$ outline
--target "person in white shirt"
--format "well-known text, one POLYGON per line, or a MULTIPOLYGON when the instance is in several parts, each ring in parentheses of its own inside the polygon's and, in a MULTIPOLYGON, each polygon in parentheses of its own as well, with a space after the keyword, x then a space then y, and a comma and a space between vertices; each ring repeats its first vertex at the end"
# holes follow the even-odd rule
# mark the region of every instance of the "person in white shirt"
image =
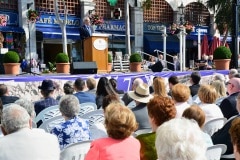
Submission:
POLYGON ((198 95, 201 102, 199 105, 199 107, 205 112, 206 120, 205 118, 205 123, 213 119, 218 118, 222 118, 224 117, 222 112, 221 110, 215 103, 216 100, 218 95, 216 90, 213 86, 209 85, 203 85, 205 84, 201 85, 198 91, 198 95))
POLYGON ((184 84, 180 83, 177 84, 172 87, 172 97, 175 103, 176 109, 177 111, 176 118, 181 118, 184 111, 186 109, 191 106, 188 103, 188 102, 190 95, 190 90, 188 86, 184 84))
POLYGON ((60 156, 60 149, 58 143, 57 137, 48 133, 43 130, 39 129, 31 129, 32 125, 32 121, 27 111, 22 107, 16 104, 12 104, 7 107, 3 109, 2 119, 2 123, 1 127, 2 131, 5 136, 0 138, 0 159, 3 160, 17 160, 15 159, 22 160, 59 160, 60 156))

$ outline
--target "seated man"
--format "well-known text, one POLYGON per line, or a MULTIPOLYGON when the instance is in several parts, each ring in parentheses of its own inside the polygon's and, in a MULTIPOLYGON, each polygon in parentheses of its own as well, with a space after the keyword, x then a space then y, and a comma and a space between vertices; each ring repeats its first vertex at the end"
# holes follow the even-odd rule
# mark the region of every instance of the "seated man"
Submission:
POLYGON ((207 61, 205 60, 197 60, 196 65, 197 66, 199 70, 206 70, 207 68, 207 61))
POLYGON ((16 104, 9 104, 11 105, 3 109, 2 124, 1 128, 5 136, 0 138, 0 160, 16 160, 14 159, 22 160, 37 160, 35 159, 44 160, 60 160, 60 151, 57 139, 55 136, 48 133, 40 129, 36 129, 32 130, 31 127, 32 122, 30 117, 28 113, 25 109, 20 106, 16 104))
POLYGON ((17 100, 20 98, 15 96, 11 96, 9 95, 9 91, 8 87, 4 84, 0 84, 0 97, 2 101, 2 104, 5 105, 6 104, 13 103, 17 100))
MULTIPOLYGON (((140 78, 135 78, 132 83, 132 89, 130 90, 135 91, 137 87, 141 84, 143 84, 143 80, 140 78)), ((123 101, 126 106, 134 100, 127 94, 129 93, 125 93, 122 98, 121 100, 123 101)))
POLYGON ((93 94, 85 91, 86 87, 85 81, 83 79, 79 78, 77 78, 74 83, 74 88, 76 92, 74 95, 78 98, 79 102, 80 103, 84 103, 89 102, 96 103, 96 96, 93 94))
POLYGON ((95 79, 90 77, 86 80, 87 88, 89 89, 86 91, 95 95, 96 93, 96 84, 97 84, 95 79))
MULTIPOLYGON (((236 105, 235 105, 238 112, 238 115, 236 115, 230 118, 229 119, 224 125, 223 127, 213 134, 211 138, 212 138, 213 144, 225 144, 227 147, 227 149, 224 155, 233 155, 234 151, 235 152, 237 151, 233 149, 233 147, 230 134, 229 131, 235 119, 238 119, 240 115, 239 116, 240 110, 240 94, 238 94, 236 98, 236 105)), ((230 159, 230 158, 227 160, 234 160, 234 158, 230 159)))

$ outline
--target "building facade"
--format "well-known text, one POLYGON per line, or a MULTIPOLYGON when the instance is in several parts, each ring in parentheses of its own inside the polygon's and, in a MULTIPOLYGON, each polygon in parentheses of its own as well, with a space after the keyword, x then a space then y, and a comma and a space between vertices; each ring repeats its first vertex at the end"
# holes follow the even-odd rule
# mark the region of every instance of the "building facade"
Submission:
MULTIPOLYGON (((163 33, 162 26, 167 26, 167 52, 174 53, 179 53, 179 42, 177 34, 176 35, 172 34, 169 28, 173 23, 178 25, 182 23, 190 22, 195 28, 187 36, 187 46, 190 50, 195 47, 198 30, 201 30, 201 34, 213 34, 212 28, 213 24, 213 12, 206 8, 205 1, 199 2, 196 0, 187 0, 182 3, 180 0, 152 0, 152 4, 150 9, 143 9, 138 1, 130 2, 129 16, 131 51, 143 51, 153 55, 155 49, 162 50, 163 33), (181 6, 182 4, 185 10, 181 11, 181 6)), ((8 11, 13 12, 17 10, 18 20, 16 21, 19 32, 23 42, 22 46, 26 49, 21 51, 24 56, 28 59, 31 57, 41 59, 45 64, 49 61, 53 61, 56 54, 62 51, 61 29, 56 20, 54 5, 54 0, 11 0, 7 1, 1 2, 0 11, 8 11), (26 16, 29 9, 37 10, 40 14, 40 18, 34 23, 29 23, 26 16)), ((81 54, 80 36, 78 29, 82 24, 83 17, 88 16, 90 12, 93 12, 104 18, 104 22, 102 26, 97 26, 96 31, 109 34, 109 51, 120 51, 124 54, 128 54, 126 51, 126 22, 124 0, 117 0, 116 5, 112 4, 107 0, 67 0, 66 3, 68 12, 67 33, 68 54, 76 61, 80 60, 81 54)), ((64 8, 63 3, 59 0, 59 11, 62 15, 64 12, 64 8)), ((0 26, 0 31, 4 32, 3 27, 0 26)))

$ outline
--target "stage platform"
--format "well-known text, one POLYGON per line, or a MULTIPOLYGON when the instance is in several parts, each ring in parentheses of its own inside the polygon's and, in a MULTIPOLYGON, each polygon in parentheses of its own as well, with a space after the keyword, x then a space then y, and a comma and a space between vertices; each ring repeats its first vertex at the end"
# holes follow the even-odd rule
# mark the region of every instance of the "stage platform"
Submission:
MULTIPOLYGON (((56 82, 57 85, 56 96, 63 95, 63 85, 67 80, 73 81, 77 78, 81 78, 86 79, 89 77, 95 78, 97 81, 101 77, 113 78, 117 79, 118 85, 118 89, 124 90, 126 92, 131 90, 131 85, 133 80, 137 77, 143 78, 144 82, 150 85, 152 84, 152 80, 155 76, 159 76, 165 78, 167 85, 167 78, 171 76, 171 75, 175 75, 179 77, 180 82, 190 85, 189 82, 189 77, 192 71, 186 71, 182 72, 176 71, 165 71, 161 72, 141 72, 135 73, 129 72, 125 73, 117 72, 106 74, 81 74, 77 75, 55 74, 30 75, 29 74, 17 76, 3 75, 0 76, 0 83, 3 83, 9 86, 10 90, 10 94, 15 96, 22 97, 34 101, 39 100, 41 96, 38 87, 44 79, 50 79, 56 82)), ((199 71, 202 77, 201 83, 208 84, 212 80, 212 76, 217 73, 222 74, 227 78, 228 70, 218 70, 220 71, 212 70, 202 70, 204 71, 199 71)))

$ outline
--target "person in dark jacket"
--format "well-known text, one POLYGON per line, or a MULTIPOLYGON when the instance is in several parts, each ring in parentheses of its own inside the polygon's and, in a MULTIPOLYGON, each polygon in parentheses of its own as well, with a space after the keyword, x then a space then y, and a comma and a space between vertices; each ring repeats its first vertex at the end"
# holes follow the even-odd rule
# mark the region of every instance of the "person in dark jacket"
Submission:
POLYGON ((10 96, 8 87, 4 84, 0 84, 0 99, 2 100, 2 104, 5 105, 6 104, 13 103, 20 98, 15 96, 10 96))
POLYGON ((56 105, 58 105, 58 101, 54 98, 53 97, 54 92, 55 88, 54 84, 52 80, 43 80, 42 83, 42 85, 38 87, 41 91, 41 93, 43 97, 44 98, 40 100, 36 102, 35 102, 34 106, 36 114, 37 115, 43 110, 48 107, 56 105))
POLYGON ((199 85, 201 78, 201 76, 199 72, 197 70, 196 72, 192 72, 191 76, 190 77, 190 83, 193 85, 189 86, 191 93, 192 98, 193 96, 197 95, 198 91, 200 87, 200 83, 199 85))
MULTIPOLYGON (((233 156, 234 156, 233 154, 234 152, 232 143, 231 138, 229 132, 229 130, 231 126, 233 121, 238 118, 240 117, 240 94, 238 94, 236 99, 237 101, 237 105, 238 115, 236 115, 228 119, 228 120, 223 127, 213 134, 211 138, 212 138, 213 144, 225 144, 227 147, 227 149, 225 153, 224 154, 224 155, 233 156)), ((221 158, 221 160, 234 160, 234 158, 230 159, 229 158, 227 159, 221 158)))
POLYGON ((230 118, 233 116, 238 114, 238 112, 236 106, 236 97, 237 97, 240 90, 240 79, 238 78, 231 78, 227 83, 227 91, 229 95, 229 96, 222 100, 222 101, 219 107, 220 107, 221 110, 225 118, 229 119, 230 118))

